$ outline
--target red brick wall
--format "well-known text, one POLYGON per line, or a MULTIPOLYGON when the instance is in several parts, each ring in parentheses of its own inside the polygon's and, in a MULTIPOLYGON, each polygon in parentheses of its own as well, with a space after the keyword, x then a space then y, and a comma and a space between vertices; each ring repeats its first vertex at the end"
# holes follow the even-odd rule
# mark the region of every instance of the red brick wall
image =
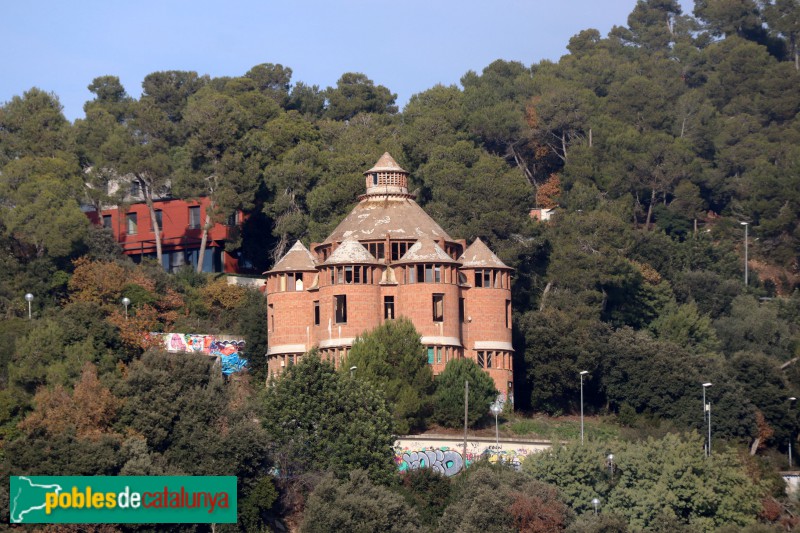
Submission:
MULTIPOLYGON (((326 268, 320 269, 320 290, 299 292, 289 291, 281 292, 277 274, 270 275, 267 284, 267 302, 273 305, 277 326, 275 332, 270 332, 269 346, 306 343, 306 326, 310 326, 312 346, 331 339, 356 337, 384 322, 383 300, 388 294, 395 297, 395 317, 408 317, 422 336, 449 337, 459 338, 464 349, 455 348, 450 350, 450 358, 462 356, 477 360, 477 351, 473 349, 476 341, 512 342, 512 329, 506 326, 506 301, 510 299, 510 290, 505 288, 459 287, 457 275, 442 275, 443 283, 403 283, 403 267, 394 266, 398 285, 361 284, 330 284, 330 274, 326 268), (334 297, 337 293, 347 295, 347 324, 336 324, 334 314, 334 297), (444 294, 444 319, 441 323, 433 321, 433 297, 435 293, 444 294), (320 305, 320 325, 314 326, 313 303, 317 299, 320 305), (465 322, 459 321, 459 300, 462 296, 465 301, 465 322), (331 332, 327 329, 330 320, 331 332)), ((486 371, 493 379, 498 391, 508 393, 508 382, 512 380, 512 355, 507 351, 504 368, 496 368, 502 359, 486 371)), ((270 358, 270 372, 281 372, 280 359, 270 358)), ((444 370, 446 362, 443 351, 442 364, 433 364, 434 375, 444 370)), ((314 273, 305 273, 303 286, 308 288, 313 280, 314 273)), ((464 269, 470 284, 474 283, 474 270, 464 269)), ((509 286, 508 273, 504 270, 504 285, 509 286)), ((373 280, 379 281, 379 268, 373 280)))

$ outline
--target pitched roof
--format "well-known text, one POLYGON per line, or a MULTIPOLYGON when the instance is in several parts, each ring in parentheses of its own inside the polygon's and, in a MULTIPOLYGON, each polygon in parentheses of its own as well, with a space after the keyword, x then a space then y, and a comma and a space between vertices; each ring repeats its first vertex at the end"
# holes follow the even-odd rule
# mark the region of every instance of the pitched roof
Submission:
POLYGON ((314 258, 307 248, 298 240, 289 250, 273 267, 269 272, 302 271, 312 271, 316 270, 314 258))
POLYGON ((374 172, 384 172, 391 171, 408 173, 403 169, 402 169, 396 161, 392 157, 388 152, 385 152, 379 159, 372 168, 364 172, 364 174, 368 174, 374 172))
POLYGON ((377 196, 365 198, 355 206, 351 212, 334 230, 323 243, 325 244, 342 241, 348 238, 354 238, 360 240, 383 240, 387 238, 415 240, 425 236, 435 240, 443 238, 448 241, 454 241, 416 202, 409 198, 397 196, 377 196))
POLYGON ((363 246, 356 239, 347 239, 339 246, 323 264, 327 265, 336 264, 366 264, 378 263, 374 256, 363 246))
POLYGON ((431 263, 457 263, 435 242, 427 236, 422 236, 416 243, 412 245, 397 263, 416 263, 420 262, 431 263))
POLYGON ((477 238, 464 252, 459 259, 463 267, 468 267, 499 268, 512 269, 506 265, 482 242, 480 238, 477 238))

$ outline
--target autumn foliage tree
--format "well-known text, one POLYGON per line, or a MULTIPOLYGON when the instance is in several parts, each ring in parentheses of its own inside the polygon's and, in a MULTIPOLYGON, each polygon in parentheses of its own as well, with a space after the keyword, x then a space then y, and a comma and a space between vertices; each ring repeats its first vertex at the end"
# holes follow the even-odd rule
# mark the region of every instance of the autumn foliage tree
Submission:
POLYGON ((561 192, 561 183, 558 174, 551 174, 549 178, 543 184, 539 186, 536 192, 536 202, 538 208, 551 209, 558 206, 558 202, 561 192))
POLYGON ((112 427, 117 412, 121 405, 120 400, 113 395, 110 390, 102 385, 98 379, 96 367, 90 363, 85 363, 80 379, 71 392, 61 385, 57 385, 51 389, 44 386, 38 390, 33 401, 35 408, 20 424, 20 429, 28 433, 42 432, 46 435, 54 436, 63 434, 71 430, 79 438, 92 439, 115 434, 112 427))

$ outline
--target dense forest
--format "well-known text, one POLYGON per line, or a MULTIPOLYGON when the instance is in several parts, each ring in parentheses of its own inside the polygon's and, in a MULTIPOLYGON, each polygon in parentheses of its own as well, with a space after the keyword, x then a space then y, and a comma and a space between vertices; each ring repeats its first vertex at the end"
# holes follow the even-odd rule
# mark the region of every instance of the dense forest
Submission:
MULTIPOLYGON (((800 4, 795 0, 696 0, 693 14, 684 14, 676 0, 640 0, 624 24, 603 35, 590 28, 574 36, 559 62, 520 63, 500 60, 462 77, 460 86, 436 86, 413 96, 401 111, 392 92, 360 73, 344 73, 333 88, 294 82, 290 67, 264 62, 238 77, 213 78, 190 71, 153 72, 143 80, 141 98, 132 98, 113 74, 92 79, 84 118, 68 122, 55 95, 35 87, 0 106, 0 327, 7 346, 0 354, 0 454, 5 474, 89 475, 210 474, 239 476, 239 529, 450 531, 705 531, 728 527, 771 532, 765 521, 793 527, 799 514, 774 481, 780 458, 800 432, 800 361, 800 4), (190 270, 168 275, 155 263, 130 263, 104 228, 91 226, 80 206, 121 203, 107 194, 109 182, 124 174, 139 182, 147 202, 166 191, 176 198, 210 197, 209 225, 240 209, 249 215, 238 239, 227 245, 258 273, 268 269, 296 239, 319 243, 348 212, 364 189, 361 174, 386 150, 409 172, 420 205, 455 238, 483 239, 514 272, 515 406, 518 412, 559 416, 579 412, 580 370, 586 370, 585 409, 632 430, 633 439, 616 444, 631 466, 606 473, 601 444, 560 448, 524 463, 522 473, 487 467, 451 480, 425 470, 398 477, 391 461, 392 434, 455 424, 446 408, 457 393, 444 377, 432 382, 424 362, 404 376, 377 371, 356 381, 311 356, 272 387, 264 388, 264 361, 252 356, 249 372, 224 381, 204 359, 163 354, 147 344, 146 331, 187 331, 242 334, 252 355, 266 352, 266 305, 262 295, 190 270), (702 460, 702 382, 714 409, 714 436, 721 450, 713 463, 702 460), (610 511, 599 518, 591 514, 591 494, 601 494, 610 511), (531 219, 532 208, 556 209, 547 223, 531 219), (667 470, 676 472, 673 484, 652 481, 667 470), (132 301, 130 318, 118 303, 124 295, 132 301), (30 320, 24 294, 34 294, 30 320)), ((403 323, 398 331, 376 331, 351 356, 425 361, 403 323), (395 342, 409 351, 380 348, 395 342)), ((453 367, 449 372, 460 379, 475 369, 453 367)), ((7 484, 1 485, 0 504, 8 509, 7 484)))

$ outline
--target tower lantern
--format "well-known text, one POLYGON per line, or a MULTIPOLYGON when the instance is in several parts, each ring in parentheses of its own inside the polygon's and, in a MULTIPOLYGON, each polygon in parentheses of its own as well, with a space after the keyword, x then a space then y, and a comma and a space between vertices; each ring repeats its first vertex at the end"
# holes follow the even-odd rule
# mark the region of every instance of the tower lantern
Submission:
POLYGON ((408 191, 407 182, 409 173, 398 165, 389 153, 385 152, 371 169, 364 172, 366 179, 366 195, 376 195, 397 194, 408 195, 408 191))

